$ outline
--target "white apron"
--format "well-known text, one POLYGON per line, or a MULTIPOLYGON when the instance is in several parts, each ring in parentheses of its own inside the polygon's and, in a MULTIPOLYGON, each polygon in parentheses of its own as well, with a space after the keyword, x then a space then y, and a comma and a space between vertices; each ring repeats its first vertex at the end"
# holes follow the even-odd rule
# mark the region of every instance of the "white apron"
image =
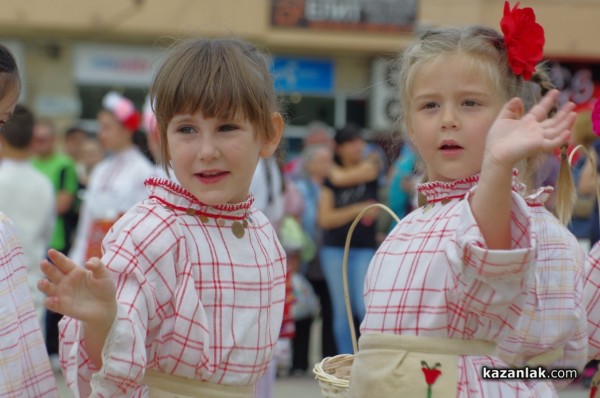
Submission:
POLYGON ((479 340, 466 340, 386 334, 370 334, 362 335, 359 341, 359 347, 351 371, 349 393, 352 398, 374 397, 381 398, 395 397, 436 398, 455 398, 457 390, 458 357, 462 355, 494 355, 496 348, 495 343, 479 340))

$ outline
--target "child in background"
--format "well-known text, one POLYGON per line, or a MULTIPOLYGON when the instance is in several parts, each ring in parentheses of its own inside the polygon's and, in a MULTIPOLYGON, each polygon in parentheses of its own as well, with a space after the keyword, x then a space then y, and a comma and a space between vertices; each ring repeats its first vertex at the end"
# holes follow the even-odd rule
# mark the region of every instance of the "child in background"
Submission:
MULTIPOLYGON (((519 31, 503 37, 488 27, 473 26, 461 29, 442 29, 427 32, 403 52, 398 80, 406 130, 426 165, 428 182, 417 187, 428 203, 406 216, 382 243, 370 265, 365 285, 366 316, 361 325, 362 336, 350 379, 350 396, 471 397, 538 396, 534 386, 523 380, 482 380, 482 367, 497 368, 508 366, 497 355, 495 342, 504 339, 519 324, 521 315, 535 294, 536 254, 539 246, 527 204, 513 188, 519 184, 512 169, 517 162, 565 144, 574 119, 573 104, 568 104, 553 117, 548 116, 558 97, 558 91, 551 91, 525 115, 525 105, 529 103, 531 85, 525 83, 535 71, 535 64, 542 58, 542 49, 534 45, 516 50, 527 62, 519 62, 513 51, 519 31)), ((538 36, 541 29, 531 14, 511 24, 538 36)), ((506 7, 506 13, 523 11, 506 7)))
POLYGON ((87 259, 101 255, 101 245, 103 237, 120 216, 132 206, 146 197, 144 181, 153 175, 153 166, 144 156, 133 143, 133 135, 139 127, 141 118, 132 101, 115 92, 108 92, 103 99, 103 108, 98 113, 98 139, 100 143, 109 154, 93 168, 86 189, 76 234, 69 257, 81 267, 87 259))
POLYGON ((22 247, 27 271, 29 287, 40 323, 44 325, 44 315, 46 311, 43 304, 44 295, 36 289, 37 281, 43 277, 39 267, 40 261, 46 257, 46 252, 52 240, 52 234, 56 220, 56 207, 55 190, 47 176, 35 169, 31 163, 31 156, 35 118, 30 110, 19 104, 15 108, 9 123, 3 126, 0 132, 0 145, 2 149, 2 158, 0 164, 0 209, 13 223, 20 243, 22 247))
POLYGON ((252 208, 253 198, 248 191, 258 159, 270 157, 278 145, 283 129, 283 118, 277 111, 277 100, 267 60, 253 45, 233 39, 189 40, 174 48, 159 70, 150 91, 160 136, 162 165, 171 168, 181 185, 165 179, 151 178, 146 181, 149 198, 130 209, 113 227, 103 242, 103 260, 91 259, 83 269, 55 251, 48 254, 57 267, 45 261, 41 266, 48 279, 40 282, 39 288, 48 295, 46 303, 49 308, 67 315, 61 324, 61 363, 69 386, 78 397, 96 396, 111 397, 253 397, 255 381, 266 371, 280 330, 285 294, 285 255, 275 231, 264 215, 252 208))
MULTIPOLYGON (((27 271, 22 248, 17 238, 13 224, 4 214, 0 213, 0 396, 6 397, 25 398, 33 397, 48 398, 58 397, 55 381, 36 314, 27 281, 27 271)), ((0 128, 9 122, 16 107, 20 92, 20 82, 19 75, 14 57, 4 45, 0 44, 0 128)))

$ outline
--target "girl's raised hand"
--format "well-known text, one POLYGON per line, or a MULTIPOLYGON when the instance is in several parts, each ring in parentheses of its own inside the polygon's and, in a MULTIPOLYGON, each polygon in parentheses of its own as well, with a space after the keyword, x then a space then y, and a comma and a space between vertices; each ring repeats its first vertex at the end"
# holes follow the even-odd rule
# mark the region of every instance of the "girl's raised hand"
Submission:
POLYGON ((84 268, 80 267, 63 254, 53 250, 49 250, 48 255, 53 264, 44 259, 40 266, 42 271, 48 279, 43 279, 38 282, 38 289, 48 296, 44 300, 45 306, 50 310, 79 320, 91 325, 106 326, 110 327, 116 313, 116 288, 109 271, 98 258, 93 258, 87 261, 84 268))
POLYGON ((560 93, 556 90, 550 90, 525 116, 521 117, 523 106, 521 99, 514 98, 505 104, 492 126, 487 137, 484 161, 490 161, 498 166, 511 170, 517 162, 541 152, 547 152, 567 143, 576 116, 573 103, 569 102, 563 106, 553 117, 548 118, 548 114, 554 105, 560 93))

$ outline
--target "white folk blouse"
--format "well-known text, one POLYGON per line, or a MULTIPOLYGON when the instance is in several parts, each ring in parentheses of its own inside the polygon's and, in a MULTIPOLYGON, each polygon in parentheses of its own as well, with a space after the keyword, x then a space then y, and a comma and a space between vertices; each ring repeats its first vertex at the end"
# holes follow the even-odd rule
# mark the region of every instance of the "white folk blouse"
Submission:
MULTIPOLYGON (((475 339, 496 341, 510 333, 518 322, 529 291, 534 281, 533 275, 537 246, 528 208, 524 200, 516 192, 512 194, 511 232, 512 250, 489 250, 468 204, 478 180, 476 175, 452 182, 428 182, 417 187, 427 199, 429 204, 408 214, 388 236, 377 251, 370 265, 365 282, 366 317, 361 325, 361 333, 384 333, 455 339, 475 339)), ((527 397, 536 396, 527 383, 517 380, 485 381, 481 379, 481 366, 507 367, 498 357, 484 356, 461 356, 458 362, 458 386, 457 397, 527 397)))
POLYGON ((87 397, 92 392, 103 397, 148 397, 147 387, 141 384, 146 368, 186 378, 230 385, 253 385, 268 368, 273 347, 277 340, 282 318, 285 295, 285 254, 277 239, 275 230, 263 214, 251 208, 252 195, 244 203, 210 206, 199 203, 196 198, 172 181, 152 177, 146 183, 150 197, 127 212, 114 226, 103 242, 105 253, 102 260, 114 274, 117 288, 118 313, 103 349, 103 368, 98 370, 91 364, 84 347, 81 324, 71 318, 61 321, 61 361, 68 385, 78 397, 87 397), (244 218, 248 220, 243 237, 237 238, 232 229, 232 219, 244 218))

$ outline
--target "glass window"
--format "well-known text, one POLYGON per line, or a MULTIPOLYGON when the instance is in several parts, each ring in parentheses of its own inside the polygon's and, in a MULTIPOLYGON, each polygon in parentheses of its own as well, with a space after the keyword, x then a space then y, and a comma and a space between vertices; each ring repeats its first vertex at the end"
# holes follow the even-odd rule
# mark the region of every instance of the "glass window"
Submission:
POLYGON ((315 120, 319 120, 330 125, 334 125, 335 103, 334 98, 324 97, 319 97, 307 96, 296 93, 284 96, 284 108, 286 115, 286 122, 290 125, 304 126, 315 120))
POLYGON ((367 104, 365 99, 346 99, 346 121, 349 123, 353 123, 359 126, 366 127, 366 108, 367 104))

